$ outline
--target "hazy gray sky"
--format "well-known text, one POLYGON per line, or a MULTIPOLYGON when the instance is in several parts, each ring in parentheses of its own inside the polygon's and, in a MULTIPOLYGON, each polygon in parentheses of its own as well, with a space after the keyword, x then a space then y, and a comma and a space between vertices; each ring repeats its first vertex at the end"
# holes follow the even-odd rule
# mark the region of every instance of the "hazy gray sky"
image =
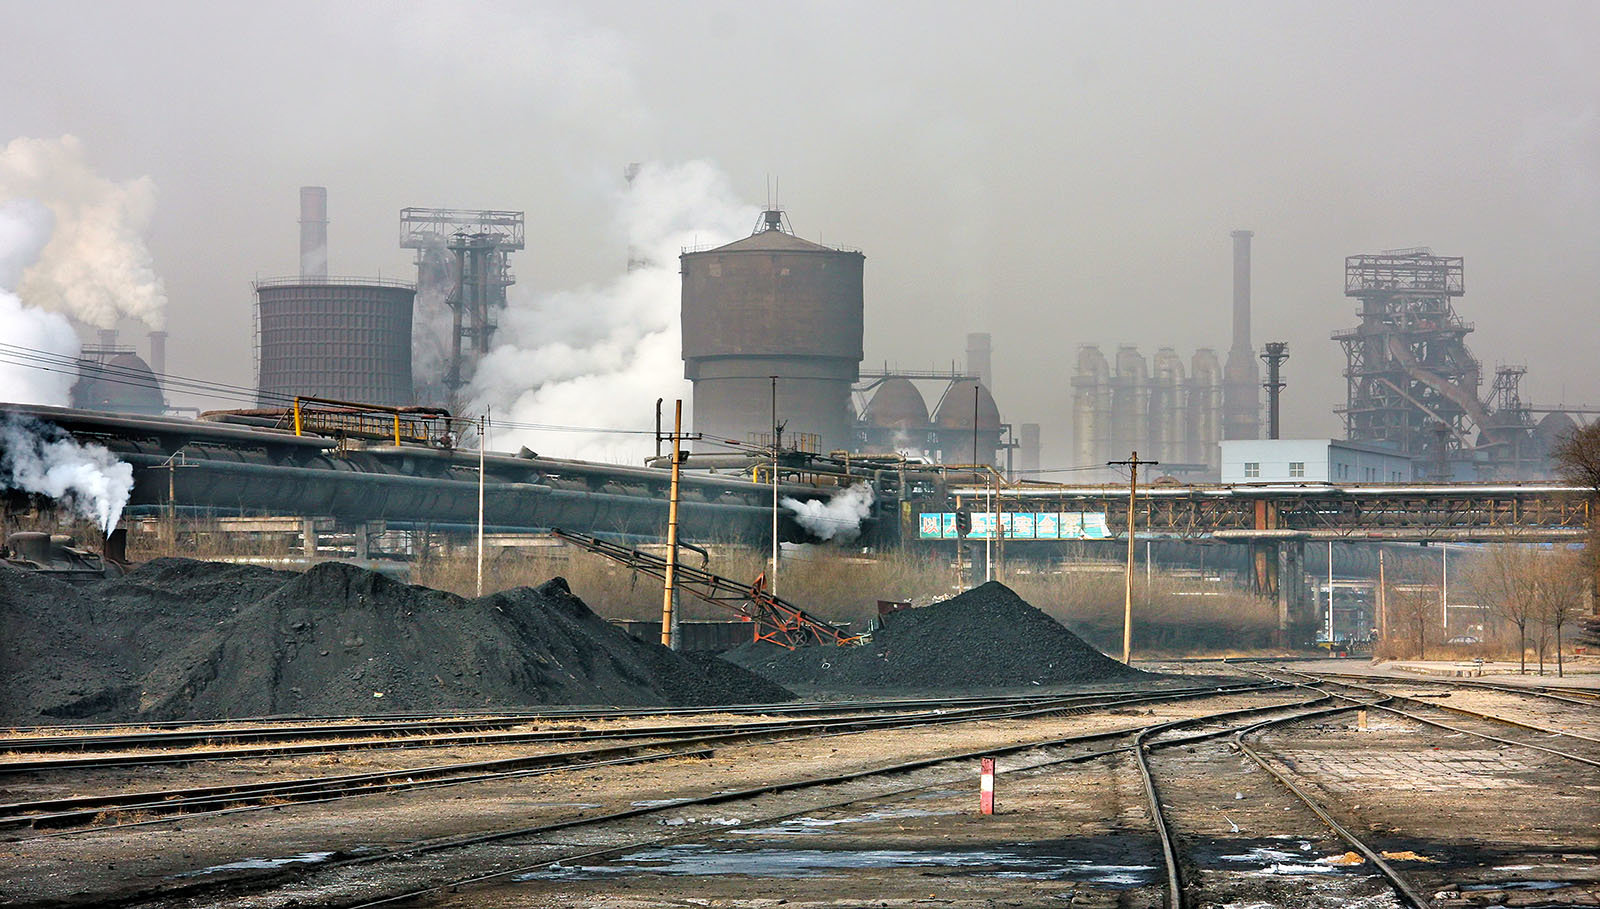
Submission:
POLYGON ((1600 3, 839 3, 473 4, 0 2, 0 138, 77 136, 99 172, 118 181, 148 174, 157 188, 149 245, 170 296, 171 372, 250 382, 251 278, 295 270, 297 186, 329 186, 333 272, 407 277, 410 257, 396 246, 398 209, 411 205, 526 209, 530 247, 514 259, 522 286, 540 292, 607 280, 626 260, 612 203, 627 161, 714 161, 748 203, 762 202, 772 173, 798 233, 867 253, 867 359, 923 367, 961 356, 969 329, 994 333, 996 393, 1009 419, 1045 423, 1046 462, 1065 463, 1072 355, 1081 342, 1227 349, 1230 229, 1255 230, 1255 342, 1289 340, 1287 435, 1336 433, 1343 358, 1327 333, 1354 323, 1341 283, 1344 255, 1420 244, 1467 259, 1463 315, 1478 326, 1470 341, 1484 363, 1527 362, 1532 398, 1600 401, 1594 358, 1600 336, 1600 3))

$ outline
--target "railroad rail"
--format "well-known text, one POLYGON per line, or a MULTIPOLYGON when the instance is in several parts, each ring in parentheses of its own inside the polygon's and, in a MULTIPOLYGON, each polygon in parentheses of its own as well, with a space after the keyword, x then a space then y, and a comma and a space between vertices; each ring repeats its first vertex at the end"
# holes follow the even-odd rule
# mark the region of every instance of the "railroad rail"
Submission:
MULTIPOLYGON (((1278 682, 1219 687, 1212 685, 1161 691, 1020 698, 997 704, 883 717, 873 716, 747 724, 725 724, 618 730, 619 736, 642 740, 633 744, 498 759, 256 783, 48 799, 0 805, 0 827, 64 826, 84 823, 109 810, 192 817, 198 813, 234 810, 256 804, 314 801, 612 765, 705 755, 710 748, 771 743, 795 738, 988 720, 1018 719, 1046 715, 1073 715, 1108 708, 1282 688, 1278 682)), ((173 756, 130 757, 10 763, 2 766, 16 773, 170 762, 173 756)))

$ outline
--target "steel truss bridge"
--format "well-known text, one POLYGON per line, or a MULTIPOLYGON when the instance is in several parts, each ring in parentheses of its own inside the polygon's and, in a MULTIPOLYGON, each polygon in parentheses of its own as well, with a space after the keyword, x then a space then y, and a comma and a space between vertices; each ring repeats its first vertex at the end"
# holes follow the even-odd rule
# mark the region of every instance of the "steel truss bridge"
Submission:
MULTIPOLYGON (((1254 589, 1278 602, 1280 644, 1288 645, 1314 620, 1316 607, 1305 582, 1304 553, 1307 542, 1475 542, 1567 543, 1590 540, 1594 502, 1593 490, 1552 483, 1440 483, 1436 484, 1276 484, 1154 485, 1139 490, 1133 511, 1137 537, 1247 544, 1250 548, 1254 589)), ((1106 529, 1116 538, 1126 539, 1129 523, 1129 489, 1124 486, 1027 486, 996 489, 975 485, 949 487, 957 511, 1104 513, 1106 529)), ((1007 537, 1004 544, 1029 549, 1062 544, 1060 540, 1029 540, 1007 537)))
MULTIPOLYGON (((1591 490, 1555 483, 1440 483, 1436 484, 1267 484, 1155 485, 1139 488, 1135 515, 1139 537, 1240 542, 1283 540, 1355 542, 1570 542, 1588 539, 1594 502, 1591 490)), ((973 484, 949 489, 967 511, 1104 512, 1107 526, 1120 537, 1128 528, 1129 492, 1126 486, 1039 486, 1007 487, 997 491, 973 484), (986 496, 993 496, 994 508, 985 507, 986 496)), ((1044 546, 1056 541, 1007 540, 1044 546)))

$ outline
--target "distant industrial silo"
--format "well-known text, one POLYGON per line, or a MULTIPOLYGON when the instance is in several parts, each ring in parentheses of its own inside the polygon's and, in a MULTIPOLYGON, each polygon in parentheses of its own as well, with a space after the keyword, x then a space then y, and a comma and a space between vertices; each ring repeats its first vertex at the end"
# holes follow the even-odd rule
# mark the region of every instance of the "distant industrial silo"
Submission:
POLYGON ((773 414, 772 377, 776 376, 776 417, 784 425, 785 447, 815 448, 824 452, 849 447, 854 440, 849 398, 862 359, 864 255, 857 251, 832 248, 794 236, 780 211, 766 211, 752 236, 709 250, 685 252, 682 256, 682 349, 686 377, 693 382, 693 429, 707 437, 701 449, 719 448, 711 439, 759 442, 770 437, 773 414))
POLYGON ((1002 431, 1001 415, 994 398, 987 388, 978 383, 951 383, 936 407, 932 418, 942 463, 971 463, 975 447, 978 464, 1000 465, 998 453, 1002 431))
POLYGON ((873 453, 901 452, 919 454, 931 449, 932 428, 926 404, 920 392, 908 378, 901 376, 889 376, 878 385, 861 417, 864 433, 864 450, 873 453))

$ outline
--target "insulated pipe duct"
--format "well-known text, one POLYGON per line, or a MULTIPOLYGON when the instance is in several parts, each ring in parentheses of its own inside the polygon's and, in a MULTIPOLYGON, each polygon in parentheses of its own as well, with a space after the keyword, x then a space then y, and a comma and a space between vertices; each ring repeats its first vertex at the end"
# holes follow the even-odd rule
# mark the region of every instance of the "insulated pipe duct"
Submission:
POLYGON ((300 278, 324 279, 328 276, 327 209, 327 191, 325 187, 315 186, 300 187, 300 278))

